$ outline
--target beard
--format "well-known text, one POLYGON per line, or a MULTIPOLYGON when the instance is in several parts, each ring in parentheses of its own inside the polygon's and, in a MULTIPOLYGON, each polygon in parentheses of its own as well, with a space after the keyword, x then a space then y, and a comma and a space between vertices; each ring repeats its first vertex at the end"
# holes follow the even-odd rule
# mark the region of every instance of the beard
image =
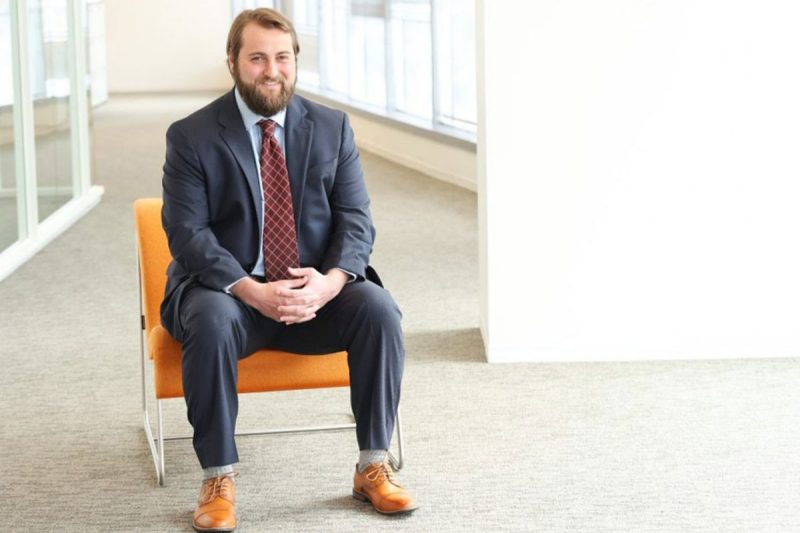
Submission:
POLYGON ((265 117, 269 117, 275 115, 286 107, 294 94, 294 89, 297 79, 295 78, 294 83, 290 85, 289 81, 281 75, 274 78, 263 76, 251 83, 242 79, 238 69, 238 65, 234 64, 233 73, 235 84, 242 98, 248 107, 255 113, 265 117), (259 89, 259 85, 275 81, 279 81, 281 89, 277 94, 265 94, 259 89))

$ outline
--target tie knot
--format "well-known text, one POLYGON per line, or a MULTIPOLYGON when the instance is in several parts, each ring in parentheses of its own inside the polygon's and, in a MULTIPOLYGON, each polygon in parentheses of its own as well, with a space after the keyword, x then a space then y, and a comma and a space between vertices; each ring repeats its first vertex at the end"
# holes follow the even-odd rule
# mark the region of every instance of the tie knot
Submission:
POLYGON ((260 127, 264 135, 273 136, 277 123, 270 119, 263 119, 257 123, 260 127))

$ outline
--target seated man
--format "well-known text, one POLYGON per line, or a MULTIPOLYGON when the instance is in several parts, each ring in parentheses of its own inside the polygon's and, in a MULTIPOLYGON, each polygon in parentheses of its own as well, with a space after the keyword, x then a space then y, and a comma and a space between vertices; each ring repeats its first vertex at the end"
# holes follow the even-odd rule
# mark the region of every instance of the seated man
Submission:
POLYGON ((397 414, 404 360, 401 312, 368 265, 375 234, 359 157, 346 115, 294 95, 298 42, 292 23, 276 11, 262 8, 242 12, 232 24, 227 43, 227 57, 235 88, 209 105, 172 125, 168 130, 163 182, 163 221, 172 255, 162 313, 164 327, 183 345, 182 378, 195 449, 205 477, 192 525, 198 531, 231 531, 236 527, 234 465, 238 460, 234 434, 237 411, 237 360, 265 347, 306 354, 347 350, 359 455, 354 477, 353 496, 388 514, 411 512, 418 506, 398 482, 385 460, 397 414))

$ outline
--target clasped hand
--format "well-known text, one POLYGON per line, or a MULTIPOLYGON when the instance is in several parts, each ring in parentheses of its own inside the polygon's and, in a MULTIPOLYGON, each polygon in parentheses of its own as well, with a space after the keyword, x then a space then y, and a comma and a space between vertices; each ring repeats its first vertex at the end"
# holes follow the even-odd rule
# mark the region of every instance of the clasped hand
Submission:
POLYGON ((250 278, 245 278, 233 286, 231 290, 232 294, 267 317, 286 324, 296 324, 309 321, 316 317, 317 312, 340 292, 347 280, 347 274, 335 268, 324 275, 310 266, 304 268, 290 268, 289 273, 295 278, 264 283, 260 283, 250 278))

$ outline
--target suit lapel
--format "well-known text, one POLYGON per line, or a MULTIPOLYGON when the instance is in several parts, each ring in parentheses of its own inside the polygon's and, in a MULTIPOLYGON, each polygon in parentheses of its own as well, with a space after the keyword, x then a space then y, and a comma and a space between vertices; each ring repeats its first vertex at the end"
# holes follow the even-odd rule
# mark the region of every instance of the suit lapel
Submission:
POLYGON ((233 154, 245 177, 248 184, 252 200, 257 214, 256 225, 263 218, 263 201, 261 195, 259 171, 254 156, 251 141, 248 133, 245 128, 235 100, 234 92, 230 91, 223 100, 218 117, 218 121, 223 128, 220 132, 221 137, 233 154))
POLYGON ((306 111, 299 97, 293 96, 287 108, 285 127, 285 148, 287 167, 290 180, 295 221, 298 226, 302 211, 302 203, 311 145, 311 140, 313 132, 313 123, 305 118, 306 111))

